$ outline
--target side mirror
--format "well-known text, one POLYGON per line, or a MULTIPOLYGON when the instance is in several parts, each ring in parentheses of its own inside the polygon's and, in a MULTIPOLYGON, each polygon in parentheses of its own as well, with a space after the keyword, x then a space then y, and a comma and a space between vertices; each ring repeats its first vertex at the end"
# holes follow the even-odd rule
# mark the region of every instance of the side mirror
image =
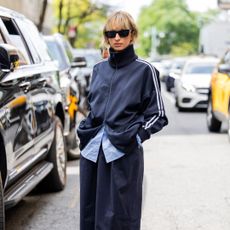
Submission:
POLYGON ((226 64, 220 64, 218 67, 218 72, 226 74, 230 74, 230 65, 226 64))
POLYGON ((15 47, 8 44, 0 44, 0 67, 1 75, 4 75, 12 71, 19 65, 19 56, 16 48, 15 47))
POLYGON ((82 68, 87 66, 87 63, 85 57, 74 57, 72 64, 71 62, 71 67, 77 67, 82 68))

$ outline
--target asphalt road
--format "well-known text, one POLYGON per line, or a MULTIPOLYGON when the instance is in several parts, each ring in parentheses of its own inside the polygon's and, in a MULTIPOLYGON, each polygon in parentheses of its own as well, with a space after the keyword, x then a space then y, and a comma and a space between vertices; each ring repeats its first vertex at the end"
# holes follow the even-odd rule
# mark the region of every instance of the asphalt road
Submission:
POLYGON ((45 193, 41 194, 37 192, 35 192, 26 197, 16 206, 6 212, 6 230, 79 230, 79 220, 79 161, 72 161, 68 163, 67 175, 68 173, 67 185, 64 191, 57 193, 45 193))
MULTIPOLYGON (((152 138, 144 143, 145 161, 144 192, 142 217, 142 230, 230 230, 230 144, 228 141, 225 126, 220 134, 210 134, 206 128, 205 111, 194 111, 178 113, 174 105, 174 100, 171 94, 166 93, 163 89, 163 94, 167 113, 169 120, 169 125, 162 131, 152 136, 152 138)), ((54 194, 31 194, 25 198, 15 207, 7 211, 7 219, 6 230, 79 230, 79 161, 73 161, 68 163, 68 181, 66 189, 62 192, 54 194)))
POLYGON ((213 134, 209 133, 206 126, 205 111, 194 111, 178 113, 174 105, 173 97, 165 92, 164 95, 167 112, 170 123, 163 131, 153 137, 144 144, 145 156, 144 198, 143 207, 142 230, 230 230, 230 144, 227 137, 226 130, 226 126, 223 126, 221 134, 213 134))

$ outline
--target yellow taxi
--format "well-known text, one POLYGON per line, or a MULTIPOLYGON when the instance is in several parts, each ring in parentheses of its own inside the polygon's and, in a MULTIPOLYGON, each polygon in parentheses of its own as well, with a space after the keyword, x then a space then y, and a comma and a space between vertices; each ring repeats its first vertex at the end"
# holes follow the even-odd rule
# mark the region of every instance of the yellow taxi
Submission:
POLYGON ((212 75, 209 100, 207 112, 207 123, 209 131, 214 132, 219 132, 221 129, 221 125, 226 122, 227 123, 229 140, 230 140, 230 50, 228 50, 212 75))

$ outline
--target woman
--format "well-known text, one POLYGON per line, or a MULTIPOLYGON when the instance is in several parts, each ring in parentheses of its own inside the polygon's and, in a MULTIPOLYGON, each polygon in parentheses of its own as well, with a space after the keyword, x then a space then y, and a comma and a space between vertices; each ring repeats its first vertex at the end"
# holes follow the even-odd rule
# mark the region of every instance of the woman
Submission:
POLYGON ((110 53, 109 58, 102 61, 94 66, 90 91, 89 96, 90 112, 85 120, 81 122, 78 128, 78 133, 80 140, 81 157, 80 162, 80 230, 140 230, 143 171, 143 153, 142 142, 150 138, 150 135, 158 131, 167 124, 163 103, 160 93, 160 88, 159 75, 158 71, 147 62, 142 60, 137 57, 134 51, 133 44, 137 37, 138 31, 133 19, 127 12, 119 11, 112 14, 108 19, 104 28, 104 37, 105 41, 110 47, 110 53))

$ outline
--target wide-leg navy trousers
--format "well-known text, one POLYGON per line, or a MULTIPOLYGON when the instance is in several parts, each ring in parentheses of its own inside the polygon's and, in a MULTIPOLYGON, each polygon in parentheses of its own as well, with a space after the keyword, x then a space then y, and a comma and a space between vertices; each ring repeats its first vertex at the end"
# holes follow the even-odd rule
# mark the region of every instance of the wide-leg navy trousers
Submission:
POLYGON ((110 163, 106 163, 102 147, 100 150, 97 163, 88 160, 83 157, 80 160, 80 230, 140 230, 142 194, 143 172, 144 168, 143 159, 143 149, 141 146, 134 152, 126 155, 110 163))

